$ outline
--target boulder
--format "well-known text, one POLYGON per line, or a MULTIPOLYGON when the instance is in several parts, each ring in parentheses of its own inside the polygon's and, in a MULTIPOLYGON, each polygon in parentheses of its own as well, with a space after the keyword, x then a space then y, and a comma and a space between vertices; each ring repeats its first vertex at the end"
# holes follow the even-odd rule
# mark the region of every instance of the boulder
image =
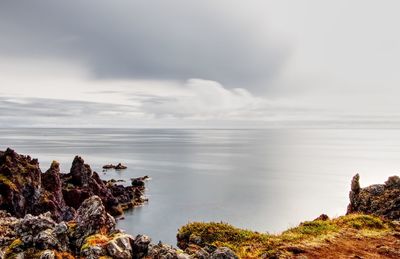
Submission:
POLYGON ((238 259, 238 256, 230 249, 226 247, 219 247, 210 255, 210 259, 238 259))
POLYGON ((52 219, 50 213, 48 212, 37 216, 33 216, 28 214, 16 224, 15 229, 17 235, 19 239, 23 242, 26 247, 34 247, 41 250, 50 249, 55 249, 61 251, 65 251, 68 249, 67 245, 69 241, 68 238, 68 229, 67 225, 63 222, 57 223, 52 219))
POLYGON ((147 253, 148 258, 156 258, 175 259, 183 259, 190 258, 190 256, 182 251, 176 249, 171 246, 159 242, 157 245, 150 244, 149 246, 148 255, 147 253))
POLYGON ((106 244, 106 248, 108 252, 108 253, 112 258, 121 259, 132 258, 132 249, 131 242, 133 242, 133 240, 131 236, 126 234, 119 234, 116 236, 106 244))
POLYGON ((132 244, 132 249, 133 253, 132 255, 133 259, 138 259, 144 257, 147 253, 148 255, 149 245, 151 243, 151 239, 148 236, 144 235, 137 235, 134 240, 132 244))
POLYGON ((72 236, 73 236, 76 241, 76 246, 81 247, 85 238, 91 235, 96 233, 107 234, 113 231, 115 228, 116 223, 114 218, 108 213, 102 203, 101 199, 97 196, 92 196, 84 201, 80 207, 77 211, 77 215, 75 219, 76 223, 76 228, 72 236))

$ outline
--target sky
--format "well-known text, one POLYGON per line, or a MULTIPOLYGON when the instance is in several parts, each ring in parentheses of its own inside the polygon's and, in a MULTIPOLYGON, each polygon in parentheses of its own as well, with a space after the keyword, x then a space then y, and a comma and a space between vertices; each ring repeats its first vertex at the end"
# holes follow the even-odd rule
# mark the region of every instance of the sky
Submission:
POLYGON ((1 0, 0 5, 0 127, 56 127, 219 128, 400 128, 400 105, 398 101, 400 94, 400 36, 398 32, 400 3, 396 1, 348 0, 327 1, 315 0, 258 0, 246 1, 212 0, 193 1, 181 0, 106 0, 66 1, 42 0, 1 0))

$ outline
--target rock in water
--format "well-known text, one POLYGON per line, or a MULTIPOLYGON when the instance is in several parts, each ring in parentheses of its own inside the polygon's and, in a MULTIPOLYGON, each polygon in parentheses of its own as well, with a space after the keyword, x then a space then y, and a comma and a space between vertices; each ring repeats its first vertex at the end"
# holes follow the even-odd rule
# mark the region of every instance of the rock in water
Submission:
POLYGON ((75 217, 75 210, 80 207, 83 201, 94 195, 99 196, 108 212, 115 216, 123 215, 123 210, 143 203, 148 200, 144 198, 144 186, 128 186, 118 185, 115 183, 109 184, 101 180, 98 174, 92 171, 89 165, 85 164, 83 159, 77 155, 74 159, 69 174, 61 174, 58 162, 54 161, 45 173, 41 172, 38 161, 27 156, 19 155, 11 149, 7 149, 4 153, 0 151, 0 210, 4 210, 17 217, 23 217, 27 214, 38 215, 49 211, 55 221, 68 221, 75 217))
POLYGON ((109 164, 105 165, 101 168, 106 169, 114 169, 115 167, 116 166, 112 164, 109 164))
POLYGON ((396 176, 389 177, 385 184, 377 184, 362 188, 360 187, 359 180, 359 176, 358 174, 353 177, 349 196, 350 200, 350 204, 348 205, 347 214, 359 212, 360 213, 371 214, 385 217, 392 220, 400 220, 400 178, 396 176))
POLYGON ((133 206, 142 204, 145 200, 142 190, 144 188, 138 187, 132 188, 132 186, 126 187, 122 185, 118 185, 114 183, 102 181, 97 173, 92 171, 89 165, 85 164, 83 159, 77 155, 74 160, 69 174, 63 176, 64 180, 63 185, 63 194, 66 204, 76 209, 81 205, 83 201, 93 195, 98 195, 101 199, 108 212, 114 216, 118 216, 122 215, 124 209, 132 208, 133 206))
POLYGON ((118 165, 108 164, 103 166, 102 168, 106 170, 111 169, 120 170, 127 169, 127 166, 123 165, 120 163, 116 164, 118 165))
POLYGON ((127 166, 123 165, 120 163, 119 162, 117 166, 115 166, 116 171, 117 170, 120 170, 127 169, 127 166))

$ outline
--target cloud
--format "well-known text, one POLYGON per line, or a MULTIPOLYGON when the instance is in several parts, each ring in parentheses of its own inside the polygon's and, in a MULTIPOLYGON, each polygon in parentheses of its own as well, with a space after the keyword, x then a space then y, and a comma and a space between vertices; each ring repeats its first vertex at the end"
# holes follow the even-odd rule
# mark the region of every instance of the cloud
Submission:
POLYGON ((62 125, 107 126, 186 126, 203 125, 211 127, 222 125, 229 127, 245 125, 260 127, 279 126, 314 127, 377 126, 398 125, 398 103, 400 75, 397 71, 400 63, 400 37, 395 32, 400 21, 397 13, 399 1, 389 1, 381 5, 373 1, 339 1, 323 2, 318 0, 300 1, 269 1, 256 0, 243 3, 225 0, 188 1, 184 0, 158 1, 121 0, 53 1, 49 0, 27 1, 0 0, 0 92, 1 100, 0 125, 62 125))
MULTIPOLYGON (((97 102, 88 100, 93 99, 93 92, 84 90, 88 94, 80 96, 83 100, 56 99, 50 98, 8 96, 0 96, 0 121, 4 123, 10 120, 17 125, 28 125, 34 121, 36 125, 45 122, 55 122, 59 125, 71 123, 71 119, 79 124, 87 122, 95 123, 101 120, 117 125, 130 126, 135 119, 156 119, 161 121, 165 119, 205 120, 210 119, 234 120, 247 119, 263 113, 268 106, 266 100, 252 96, 249 92, 243 89, 227 89, 218 83, 213 81, 197 79, 191 79, 185 83, 172 86, 165 86, 167 91, 161 92, 143 88, 139 91, 129 91, 125 93, 125 99, 120 99, 121 103, 102 102, 100 97, 97 102), (173 94, 169 93, 168 88, 173 94)), ((97 93, 101 97, 105 94, 109 95, 110 91, 104 90, 97 93)))
MULTIPOLYGON (((379 113, 372 114, 335 112, 313 108, 301 103, 295 103, 291 100, 269 100, 265 98, 254 96, 245 89, 228 89, 214 81, 198 79, 191 79, 183 84, 166 86, 170 91, 161 92, 155 91, 150 88, 147 92, 145 87, 137 91, 129 91, 124 94, 126 100, 121 99, 121 103, 114 103, 97 101, 44 98, 33 98, 13 96, 0 96, 0 126, 5 127, 148 127, 196 127, 207 128, 211 126, 217 128, 344 128, 400 128, 400 116, 395 112, 383 114, 379 113)), ((108 90, 102 91, 109 95, 108 90)), ((105 93, 100 92, 101 97, 105 93)))
POLYGON ((121 79, 186 80, 190 78, 202 78, 219 82, 230 87, 238 86, 255 89, 275 76, 288 56, 288 48, 278 40, 278 36, 271 36, 266 27, 261 24, 255 26, 254 22, 249 22, 249 14, 243 16, 243 8, 229 1, 218 2, 209 0, 193 2, 179 0, 165 1, 107 1, 99 0, 54 2, 50 0, 32 1, 0 1, 0 33, 2 37, 0 44, 0 56, 62 59, 83 64, 94 77, 100 79, 121 79))
POLYGON ((194 79, 190 79, 181 87, 181 93, 177 95, 164 97, 162 96, 151 96, 143 100, 141 107, 142 110, 156 115, 157 117, 174 116, 181 118, 204 119, 214 118, 237 119, 259 119, 261 115, 265 112, 269 105, 265 99, 255 97, 246 90, 241 88, 227 89, 217 82, 208 80, 194 79))

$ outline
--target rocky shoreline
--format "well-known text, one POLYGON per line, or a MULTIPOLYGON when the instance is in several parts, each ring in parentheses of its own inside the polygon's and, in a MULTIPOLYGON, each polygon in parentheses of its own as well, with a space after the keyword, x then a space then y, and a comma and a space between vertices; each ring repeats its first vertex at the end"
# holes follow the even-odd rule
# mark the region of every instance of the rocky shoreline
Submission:
POLYGON ((104 181, 77 155, 73 161, 70 172, 66 174, 60 172, 59 164, 54 160, 47 172, 42 173, 37 159, 18 154, 10 149, 0 153, 0 258, 55 258, 59 259, 82 258, 122 258, 208 259, 263 258, 400 258, 400 178, 396 176, 391 177, 383 184, 360 188, 359 175, 354 176, 351 184, 350 201, 346 215, 332 220, 324 214, 312 221, 305 222, 278 235, 265 234, 236 228, 224 223, 190 223, 178 230, 177 238, 179 250, 163 243, 153 244, 150 237, 140 234, 134 237, 116 228, 116 217, 123 215, 124 210, 143 204, 147 201, 144 195, 146 176, 133 178, 130 186, 121 185, 117 180, 104 181))
MULTIPOLYGON (((66 174, 60 172, 59 163, 54 161, 46 172, 42 173, 37 159, 18 154, 12 148, 5 151, 0 151, 0 258, 29 258, 56 259, 85 258, 91 259, 100 258, 118 258, 122 259, 133 258, 169 258, 173 259, 200 258, 194 253, 190 256, 181 250, 162 243, 152 244, 150 238, 144 235, 131 236, 116 228, 116 221, 115 217, 123 215, 124 210, 141 205, 147 201, 144 195, 146 176, 131 179, 131 186, 118 185, 118 180, 103 181, 84 161, 81 157, 77 156, 73 160, 70 172, 66 174)), ((206 258, 222 258, 218 256, 233 254, 232 250, 215 249, 206 258)))
POLYGON ((124 210, 143 204, 147 201, 144 195, 145 185, 138 185, 124 186, 115 181, 102 181, 97 173, 92 171, 89 165, 84 163, 84 160, 77 155, 74 159, 71 166, 70 172, 66 174, 60 172, 59 163, 54 161, 46 172, 42 173, 37 159, 33 159, 29 156, 20 155, 11 149, 5 151, 0 153, 0 210, 4 210, 16 217, 23 217, 27 214, 38 215, 49 211, 55 221, 67 221, 73 218, 77 210, 85 200, 94 195, 99 196, 108 213, 114 216, 118 216, 123 215, 124 210))

